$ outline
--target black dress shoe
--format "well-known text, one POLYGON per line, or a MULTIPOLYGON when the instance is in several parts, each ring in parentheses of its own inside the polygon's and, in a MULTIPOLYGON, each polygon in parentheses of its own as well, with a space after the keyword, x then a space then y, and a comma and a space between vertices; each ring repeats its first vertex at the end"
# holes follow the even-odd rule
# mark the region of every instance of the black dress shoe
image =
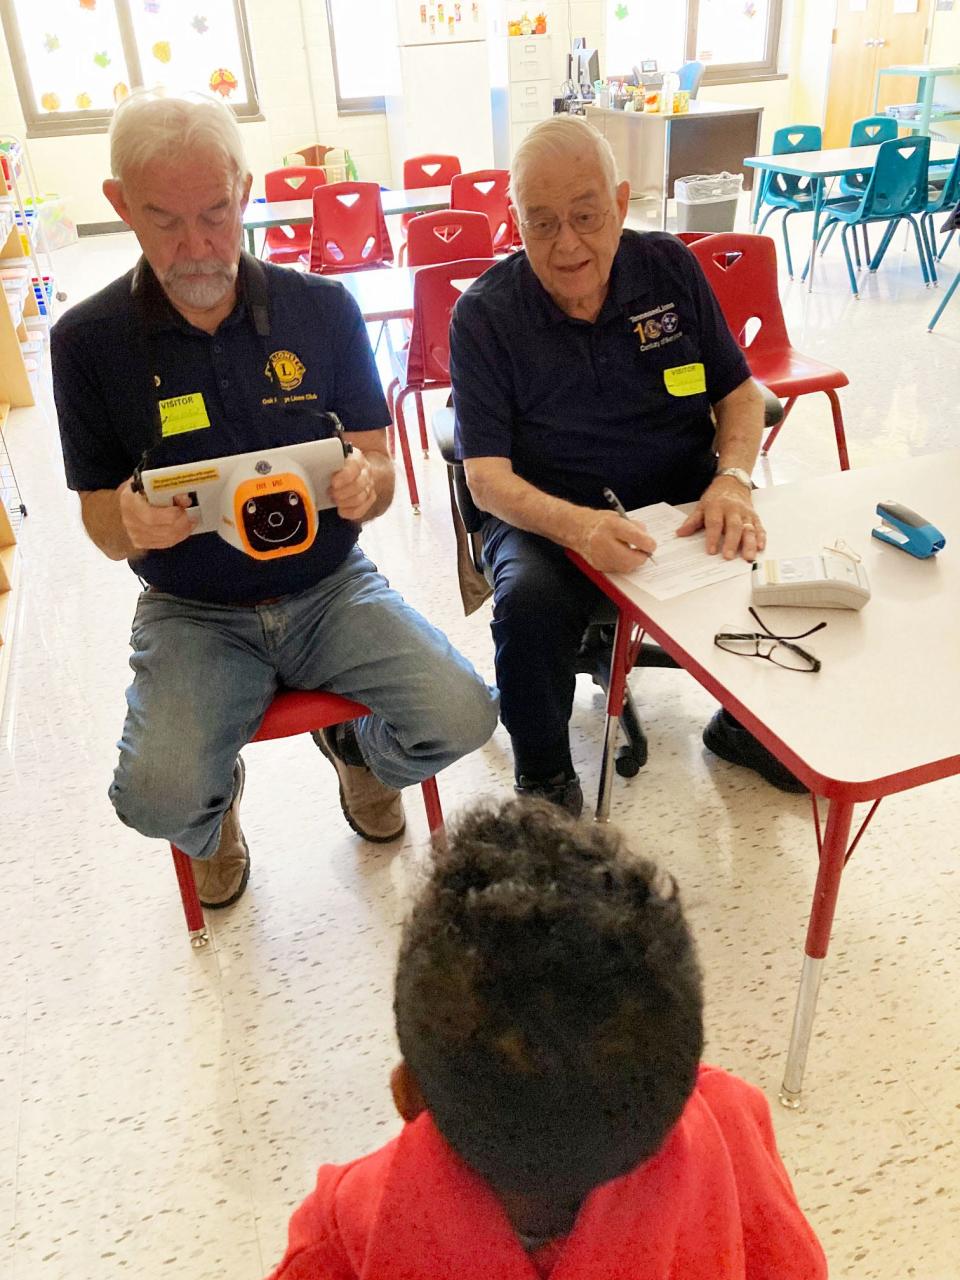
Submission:
POLYGON ((783 791, 794 793, 808 793, 808 788, 794 775, 764 746, 722 707, 715 714, 704 730, 702 736, 703 743, 712 752, 726 761, 752 769, 774 786, 783 791))
POLYGON ((576 818, 580 818, 583 807, 583 795, 578 776, 561 772, 552 778, 544 781, 538 781, 521 774, 515 784, 515 791, 519 796, 541 798, 560 807, 576 818))

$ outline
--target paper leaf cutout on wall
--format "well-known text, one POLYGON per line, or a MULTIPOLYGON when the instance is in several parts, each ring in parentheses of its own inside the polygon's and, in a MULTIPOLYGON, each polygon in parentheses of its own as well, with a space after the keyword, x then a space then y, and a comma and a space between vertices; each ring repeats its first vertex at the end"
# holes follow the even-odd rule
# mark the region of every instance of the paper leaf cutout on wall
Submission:
POLYGON ((629 13, 628 5, 623 4, 619 4, 614 11, 614 15, 618 21, 626 19, 629 13))
POLYGON ((93 57, 94 63, 101 68, 106 68, 111 63, 111 59, 109 55, 106 51, 96 53, 93 57))
POLYGON ((122 82, 118 82, 113 89, 113 98, 115 103, 119 103, 129 96, 130 90, 126 83, 122 82))
POLYGON ((85 92, 81 92, 76 97, 75 101, 77 109, 84 110, 89 109, 92 105, 92 100, 89 94, 85 92))
POLYGON ((60 97, 55 92, 48 92, 43 94, 40 100, 41 106, 44 110, 52 112, 60 109, 60 97))
POLYGON ((59 37, 55 34, 47 33, 43 42, 45 50, 49 53, 56 51, 60 46, 60 42, 59 37))
POLYGON ((152 47, 151 51, 155 59, 162 63, 170 63, 172 56, 172 52, 170 42, 166 41, 158 41, 152 47))
POLYGON ((198 14, 193 19, 191 25, 198 34, 205 34, 209 28, 209 24, 206 17, 198 14))

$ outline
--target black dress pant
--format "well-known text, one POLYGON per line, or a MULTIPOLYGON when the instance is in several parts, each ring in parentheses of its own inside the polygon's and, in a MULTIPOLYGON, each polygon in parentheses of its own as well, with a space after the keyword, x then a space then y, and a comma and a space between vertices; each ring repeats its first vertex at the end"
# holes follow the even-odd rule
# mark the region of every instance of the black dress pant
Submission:
POLYGON ((573 704, 577 655, 586 629, 591 623, 615 621, 617 611, 607 597, 569 560, 563 549, 545 538, 519 530, 491 516, 483 527, 484 556, 493 576, 494 598, 492 629, 501 718, 512 739, 516 775, 542 781, 572 769, 568 726, 573 704))

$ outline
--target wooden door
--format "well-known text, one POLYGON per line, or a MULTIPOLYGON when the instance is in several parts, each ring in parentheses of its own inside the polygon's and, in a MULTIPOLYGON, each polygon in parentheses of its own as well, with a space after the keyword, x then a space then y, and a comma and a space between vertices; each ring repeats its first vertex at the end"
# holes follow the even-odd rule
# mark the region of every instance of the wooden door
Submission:
MULTIPOLYGON (((855 120, 872 113, 877 71, 882 67, 903 63, 920 63, 924 58, 929 18, 929 0, 916 0, 916 12, 897 12, 898 0, 837 0, 837 15, 834 33, 824 132, 824 147, 841 147, 848 144, 851 126, 855 120)), ((917 80, 885 76, 881 85, 880 110, 889 103, 912 101, 916 98, 917 80)))
POLYGON ((849 140, 851 124, 856 119, 868 114, 872 101, 878 49, 876 45, 881 0, 837 0, 837 16, 834 30, 823 144, 826 148, 847 146, 849 140))

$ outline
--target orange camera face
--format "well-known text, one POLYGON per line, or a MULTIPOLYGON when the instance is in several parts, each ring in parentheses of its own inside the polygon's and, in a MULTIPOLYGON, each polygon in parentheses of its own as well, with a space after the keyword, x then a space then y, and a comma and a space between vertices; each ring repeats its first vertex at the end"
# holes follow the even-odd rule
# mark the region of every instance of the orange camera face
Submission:
POLYGON ((317 531, 317 517, 313 501, 302 480, 294 474, 281 472, 262 477, 258 476, 243 481, 234 492, 234 516, 236 528, 245 552, 255 559, 264 560, 301 553, 312 545, 317 531))

